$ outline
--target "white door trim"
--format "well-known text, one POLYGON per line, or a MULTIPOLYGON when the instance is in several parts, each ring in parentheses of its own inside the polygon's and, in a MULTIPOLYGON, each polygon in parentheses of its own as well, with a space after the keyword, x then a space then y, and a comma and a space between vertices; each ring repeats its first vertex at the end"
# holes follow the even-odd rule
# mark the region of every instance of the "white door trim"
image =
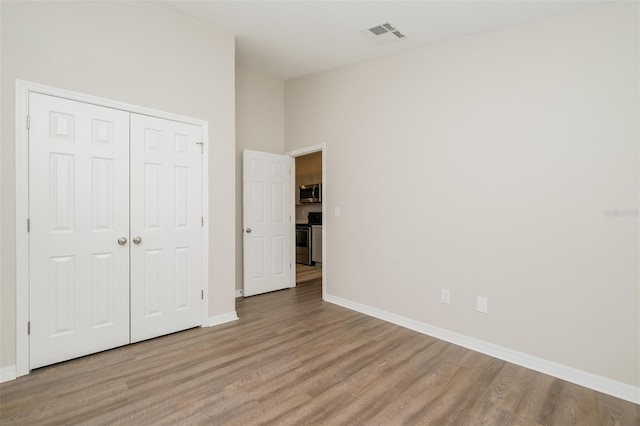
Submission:
MULTIPOLYGON (((293 158, 300 156, 309 154, 320 151, 322 152, 322 214, 323 218, 322 237, 323 241, 322 246, 322 275, 323 279, 322 288, 322 298, 326 301, 326 291, 328 283, 327 278, 327 257, 326 253, 327 243, 327 228, 326 224, 327 214, 327 191, 326 178, 327 172, 326 149, 326 144, 323 143, 286 152, 287 155, 293 158)), ((292 266, 296 264, 295 226, 295 220, 291 220, 291 236, 292 240, 291 247, 291 258, 292 266)), ((291 193, 290 213, 292 218, 296 218, 295 201, 295 191, 298 189, 294 187, 291 193)), ((295 186, 295 161, 292 161, 291 172, 292 179, 295 186)), ((291 273, 291 287, 296 287, 296 273, 291 273)))
POLYGON ((29 373, 29 337, 27 331, 27 323, 29 319, 29 238, 27 230, 27 220, 29 211, 28 196, 29 179, 28 174, 28 131, 27 127, 28 105, 28 96, 30 92, 38 93, 120 110, 196 125, 202 127, 203 148, 202 177, 202 213, 204 220, 202 239, 202 253, 203 301, 202 324, 207 324, 209 320, 208 261, 209 235, 208 190, 209 176, 209 156, 208 121, 188 117, 144 107, 21 80, 16 80, 15 104, 16 164, 16 328, 16 376, 20 377, 29 373))

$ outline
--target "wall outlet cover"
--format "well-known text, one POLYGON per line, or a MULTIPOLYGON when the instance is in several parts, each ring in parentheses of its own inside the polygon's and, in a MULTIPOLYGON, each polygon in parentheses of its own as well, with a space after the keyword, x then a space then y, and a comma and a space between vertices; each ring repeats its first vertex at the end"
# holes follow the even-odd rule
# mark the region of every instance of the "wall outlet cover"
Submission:
POLYGON ((441 289, 441 303, 446 304, 450 304, 451 302, 450 295, 450 291, 446 289, 441 289))

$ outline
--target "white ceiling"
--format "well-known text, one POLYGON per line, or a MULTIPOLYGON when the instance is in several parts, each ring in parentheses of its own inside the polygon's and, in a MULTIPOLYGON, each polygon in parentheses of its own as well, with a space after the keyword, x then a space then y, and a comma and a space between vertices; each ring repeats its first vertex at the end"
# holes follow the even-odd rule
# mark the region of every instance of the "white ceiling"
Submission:
POLYGON ((193 1, 183 0, 164 2, 227 33, 236 35, 237 60, 286 80, 343 65, 507 26, 559 14, 567 13, 601 2, 569 0, 531 1, 518 0, 484 1, 479 0, 467 1, 448 0, 440 1, 326 1, 193 1), (397 42, 380 45, 363 36, 359 31, 389 21, 408 36, 397 42))

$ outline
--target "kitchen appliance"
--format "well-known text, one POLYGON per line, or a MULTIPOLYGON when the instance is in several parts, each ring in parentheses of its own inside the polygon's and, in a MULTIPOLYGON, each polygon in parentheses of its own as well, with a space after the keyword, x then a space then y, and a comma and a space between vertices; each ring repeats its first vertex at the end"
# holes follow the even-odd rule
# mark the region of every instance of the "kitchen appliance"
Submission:
POLYGON ((299 202, 303 204, 320 203, 322 202, 322 184, 312 184, 308 185, 301 185, 299 188, 299 202))
POLYGON ((311 254, 312 256, 311 243, 311 226, 307 224, 296 224, 296 263, 299 263, 308 265, 312 265, 311 254))
POLYGON ((308 215, 308 224, 311 225, 322 225, 322 212, 309 212, 308 215))
POLYGON ((322 212, 308 212, 308 223, 304 224, 296 224, 296 263, 299 263, 309 265, 313 265, 312 256, 312 225, 322 225, 322 212))

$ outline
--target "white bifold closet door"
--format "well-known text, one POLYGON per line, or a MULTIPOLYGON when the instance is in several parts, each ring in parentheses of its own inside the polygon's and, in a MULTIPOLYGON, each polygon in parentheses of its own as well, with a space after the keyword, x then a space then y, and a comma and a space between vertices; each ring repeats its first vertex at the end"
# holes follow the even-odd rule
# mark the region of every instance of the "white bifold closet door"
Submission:
POLYGON ((40 94, 30 93, 29 98, 30 129, 29 134, 30 295, 30 369, 200 325, 202 316, 202 237, 201 198, 202 178, 201 127, 40 94))
POLYGON ((129 243, 119 244, 118 240, 129 236, 129 113, 49 96, 31 93, 29 97, 30 128, 29 132, 30 290, 30 368, 35 368, 129 343, 129 243))
POLYGON ((131 114, 131 233, 133 243, 131 247, 131 341, 134 342, 200 325, 202 316, 202 290, 201 265, 202 260, 201 171, 201 127, 137 114, 131 114))

